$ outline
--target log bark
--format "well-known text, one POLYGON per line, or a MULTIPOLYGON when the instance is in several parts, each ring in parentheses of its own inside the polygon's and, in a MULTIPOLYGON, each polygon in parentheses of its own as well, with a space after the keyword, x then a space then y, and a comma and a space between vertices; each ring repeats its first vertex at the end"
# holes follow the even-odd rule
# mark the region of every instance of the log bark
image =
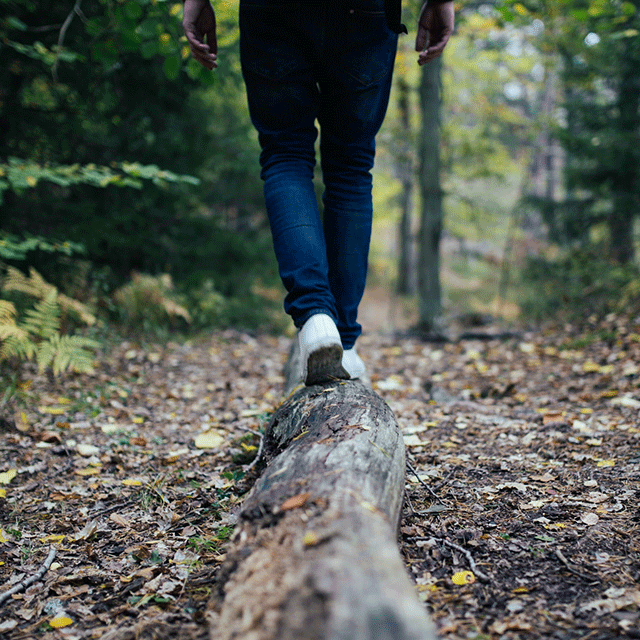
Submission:
POLYGON ((236 530, 220 579, 225 594, 220 608, 211 616, 211 639, 226 640, 436 640, 434 629, 412 586, 398 551, 396 540, 405 482, 405 455, 403 439, 391 410, 373 391, 355 380, 307 387, 296 392, 274 414, 265 435, 266 468, 243 503, 236 530))

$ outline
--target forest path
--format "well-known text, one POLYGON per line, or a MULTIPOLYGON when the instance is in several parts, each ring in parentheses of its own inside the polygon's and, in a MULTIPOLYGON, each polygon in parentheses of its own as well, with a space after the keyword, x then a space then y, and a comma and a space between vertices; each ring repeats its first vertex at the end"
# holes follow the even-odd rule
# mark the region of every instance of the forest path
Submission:
MULTIPOLYGON (((593 639, 640 637, 640 511, 640 320, 611 316, 580 329, 568 326, 537 328, 509 339, 478 339, 431 344, 410 336, 371 332, 362 337, 360 351, 370 368, 374 388, 392 408, 403 431, 413 473, 409 473, 400 542, 408 570, 443 639, 484 638, 510 640, 522 638, 593 639)), ((1 422, 0 469, 0 594, 39 570, 52 546, 58 555, 44 576, 3 603, 0 630, 6 640, 38 638, 57 625, 56 637, 85 639, 207 637, 206 619, 216 573, 223 559, 237 506, 256 476, 251 467, 266 419, 280 401, 288 339, 229 330, 183 344, 119 343, 102 355, 94 375, 68 375, 55 380, 24 372, 23 404, 1 422)))

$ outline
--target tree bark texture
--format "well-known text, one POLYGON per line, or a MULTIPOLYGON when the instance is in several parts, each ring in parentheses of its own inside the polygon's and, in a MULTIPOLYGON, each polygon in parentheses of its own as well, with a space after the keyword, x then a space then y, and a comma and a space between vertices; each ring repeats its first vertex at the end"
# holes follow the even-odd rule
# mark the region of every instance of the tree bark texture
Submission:
POLYGON ((399 554, 396 539, 405 481, 405 454, 402 436, 390 408, 372 391, 355 380, 303 388, 287 399, 274 415, 265 434, 264 448, 267 465, 245 500, 220 580, 224 590, 222 605, 211 617, 211 638, 221 640, 435 640, 434 628, 416 595, 399 554))

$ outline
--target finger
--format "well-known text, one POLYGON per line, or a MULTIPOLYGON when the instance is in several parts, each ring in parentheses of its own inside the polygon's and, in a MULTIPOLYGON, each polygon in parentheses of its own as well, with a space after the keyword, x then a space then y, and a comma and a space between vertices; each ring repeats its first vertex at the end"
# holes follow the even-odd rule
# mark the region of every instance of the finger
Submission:
POLYGON ((209 52, 191 48, 192 57, 199 63, 203 66, 209 70, 217 67, 217 55, 209 52))
POLYGON ((215 54, 218 50, 217 38, 216 27, 214 26, 211 30, 207 32, 206 36, 207 38, 207 43, 210 51, 215 54))
POLYGON ((427 43, 428 35, 428 29, 419 24, 416 37, 415 48, 416 51, 424 51, 427 43))

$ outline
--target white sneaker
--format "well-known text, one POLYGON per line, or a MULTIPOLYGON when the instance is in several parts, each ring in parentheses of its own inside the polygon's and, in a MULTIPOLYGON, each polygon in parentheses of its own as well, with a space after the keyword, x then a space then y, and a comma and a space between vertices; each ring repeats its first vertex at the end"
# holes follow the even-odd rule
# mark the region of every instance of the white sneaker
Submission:
POLYGON ((366 367, 364 363, 357 353, 355 347, 343 351, 342 362, 342 366, 349 374, 351 379, 358 379, 366 377, 366 367))
POLYGON ((343 368, 342 363, 343 350, 339 333, 335 323, 331 317, 326 314, 316 314, 307 320, 299 332, 298 336, 302 374, 301 378, 307 386, 338 379, 349 379, 349 373, 343 368))

